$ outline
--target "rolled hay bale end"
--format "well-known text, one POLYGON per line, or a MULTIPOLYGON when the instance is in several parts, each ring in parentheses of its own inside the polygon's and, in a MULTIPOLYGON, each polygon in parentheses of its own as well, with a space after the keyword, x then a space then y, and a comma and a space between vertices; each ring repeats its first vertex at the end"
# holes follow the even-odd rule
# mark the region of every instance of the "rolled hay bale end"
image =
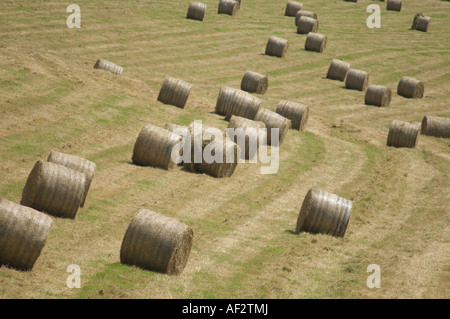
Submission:
POLYGON ((203 21, 206 11, 206 4, 199 2, 190 2, 189 5, 187 13, 186 18, 196 20, 203 21))
POLYGON ((166 77, 163 83, 158 96, 157 100, 165 104, 173 105, 180 108, 184 108, 192 88, 191 84, 182 80, 171 77, 166 77))
POLYGON ((392 97, 392 93, 391 89, 385 86, 377 85, 370 85, 367 89, 365 96, 365 104, 368 105, 372 105, 381 107, 385 107, 389 106, 392 97))
POLYGON ((274 36, 270 36, 267 43, 265 53, 267 55, 279 57, 281 58, 285 56, 287 52, 289 45, 288 41, 284 39, 274 36))
POLYGON ((165 169, 170 169, 174 167, 176 162, 178 162, 179 158, 172 158, 172 151, 175 146, 180 146, 180 151, 181 153, 184 141, 182 136, 173 133, 165 129, 148 124, 142 128, 136 140, 133 151, 132 160, 136 165, 157 167, 165 169))
POLYGON ((295 1, 291 1, 289 0, 286 5, 285 14, 285 16, 295 17, 297 12, 301 10, 302 10, 302 3, 297 2, 295 1))
POLYGON ((418 13, 414 16, 413 21, 411 28, 412 30, 416 30, 420 19, 421 17, 425 17, 424 16, 422 13, 418 13))
POLYGON ((98 59, 95 65, 94 64, 94 69, 98 69, 105 70, 117 75, 121 75, 123 72, 123 67, 121 67, 109 61, 102 59, 98 59))
POLYGON ((244 91, 231 88, 224 86, 220 89, 215 108, 215 113, 220 115, 224 115, 228 119, 233 115, 244 117, 250 119, 254 119, 257 113, 261 106, 262 101, 259 99, 244 91))
POLYGON ((422 98, 424 94, 424 83, 421 81, 411 77, 405 76, 403 77, 402 77, 398 85, 397 90, 397 94, 404 97, 409 98, 422 98))
POLYGON ((300 131, 304 130, 309 117, 309 107, 302 104, 288 101, 283 101, 283 100, 278 103, 276 110, 276 114, 277 113, 286 118, 291 120, 291 127, 300 131))
POLYGON ((38 160, 29 175, 23 190, 21 204, 47 213, 56 217, 71 218, 75 218, 86 188, 86 175, 64 166, 50 162, 43 162, 38 160))
POLYGON ((327 43, 327 36, 322 34, 311 32, 309 32, 305 42, 305 50, 319 52, 321 54, 326 47, 327 43))
POLYGON ((262 133, 265 135, 260 137, 261 129, 267 128, 264 122, 250 120, 245 118, 233 115, 230 119, 228 127, 230 129, 234 129, 234 135, 232 136, 227 135, 234 143, 238 144, 241 151, 241 157, 245 159, 249 160, 253 159, 257 152, 261 140, 266 140, 265 133, 262 133), (246 145, 241 145, 242 141, 244 141, 246 145))
POLYGON ((279 138, 278 141, 278 146, 281 145, 288 131, 291 126, 291 120, 288 119, 275 112, 271 111, 267 109, 261 108, 258 112, 254 120, 263 122, 266 126, 267 130, 267 145, 272 145, 276 142, 272 138, 272 129, 278 129, 279 138))
POLYGON ((31 208, 20 205, 5 199, 0 198, 0 266, 2 265, 23 271, 31 271, 45 245, 52 223, 52 218, 31 208))
POLYGON ((301 10, 297 12, 295 16, 295 25, 298 26, 298 23, 301 17, 303 16, 307 17, 312 18, 318 21, 318 17, 316 13, 309 11, 301 10))
POLYGON ((221 0, 219 1, 218 10, 218 14, 226 14, 232 16, 234 16, 238 11, 240 7, 240 2, 231 0, 221 0))
POLYGON ((421 134, 429 136, 448 138, 450 138, 450 118, 439 117, 433 116, 424 116, 421 125, 421 134))
POLYGON ((387 0, 386 6, 386 10, 392 11, 396 11, 400 12, 402 7, 402 0, 387 0))
POLYGON ((298 22, 297 29, 297 33, 300 34, 307 34, 310 32, 317 33, 319 25, 317 20, 316 19, 305 16, 301 16, 298 22))
POLYGON ((431 17, 425 16, 421 16, 423 17, 420 17, 417 23, 417 25, 416 30, 424 32, 428 32, 429 28, 431 24, 431 17))
POLYGON ((241 90, 251 93, 264 94, 267 90, 269 85, 269 81, 267 76, 251 71, 247 71, 244 75, 241 81, 241 90))
POLYGON ((188 226, 173 218, 167 217, 147 209, 141 209, 129 224, 123 239, 120 252, 120 259, 121 263, 138 267, 144 269, 164 273, 170 275, 179 275, 184 269, 188 260, 192 246, 194 234, 192 229, 188 226))
POLYGON ((387 140, 387 146, 390 146, 399 148, 403 147, 408 148, 413 148, 417 145, 419 134, 420 128, 420 124, 414 124, 398 120, 394 120, 391 124, 387 140))
POLYGON ((352 207, 352 201, 346 199, 334 194, 320 190, 314 189, 310 189, 304 200, 297 220, 296 233, 303 232, 317 233, 326 234, 338 237, 343 237, 346 231, 350 218, 352 207))
POLYGON ((327 78, 344 82, 350 69, 350 64, 346 62, 337 59, 333 59, 329 67, 327 74, 327 78))
POLYGON ((86 180, 85 189, 80 203, 80 207, 84 207, 84 205, 96 168, 96 164, 84 158, 73 155, 63 153, 55 151, 52 151, 47 158, 47 162, 50 162, 64 166, 79 172, 85 174, 86 180))
POLYGON ((369 81, 369 75, 367 72, 359 70, 354 69, 350 69, 347 75, 345 83, 345 87, 348 89, 352 89, 361 91, 365 91, 367 88, 369 81))

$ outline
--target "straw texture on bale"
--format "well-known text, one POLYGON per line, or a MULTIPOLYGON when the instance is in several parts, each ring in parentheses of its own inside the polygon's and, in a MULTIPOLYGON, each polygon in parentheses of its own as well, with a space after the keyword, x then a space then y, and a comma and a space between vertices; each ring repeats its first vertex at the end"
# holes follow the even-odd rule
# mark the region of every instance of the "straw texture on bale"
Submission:
POLYGON ((190 2, 189 5, 187 13, 186 18, 196 20, 203 21, 205 15, 206 9, 206 4, 199 2, 190 2))
POLYGON ((298 22, 297 29, 297 33, 300 34, 307 34, 310 32, 316 33, 318 30, 319 25, 317 20, 306 16, 301 16, 298 22))
POLYGON ((393 120, 390 128, 387 140, 387 146, 413 148, 417 145, 419 135, 420 127, 420 123, 419 125, 397 120, 393 120))
POLYGON ((219 93, 216 103, 215 109, 215 113, 220 115, 224 115, 228 119, 233 115, 244 117, 250 119, 254 119, 257 113, 261 106, 261 100, 244 91, 231 88, 230 87, 222 86, 219 93))
POLYGON ((400 12, 402 7, 402 0, 387 0, 386 9, 387 10, 393 11, 397 11, 400 12))
POLYGON ((95 69, 100 69, 105 70, 117 75, 121 75, 123 72, 123 67, 121 67, 109 61, 102 59, 98 59, 95 65, 94 66, 95 69))
POLYGON ((166 77, 163 83, 158 96, 157 100, 165 104, 173 105, 180 108, 184 108, 190 93, 192 86, 191 84, 186 82, 182 80, 171 77, 166 77))
POLYGON ((439 117, 433 116, 424 116, 421 126, 421 133, 425 135, 437 137, 450 138, 450 118, 439 117))
POLYGON ((283 100, 278 103, 276 110, 276 114, 277 113, 286 118, 291 120, 291 127, 300 131, 303 131, 305 127, 309 117, 309 107, 302 104, 288 101, 283 101, 283 100))
POLYGON ((419 19, 425 16, 421 13, 418 13, 414 16, 413 21, 411 28, 412 30, 416 30, 418 25, 419 19))
POLYGON ((302 232, 319 233, 326 234, 338 237, 343 237, 346 231, 350 218, 352 207, 352 201, 346 199, 334 194, 325 191, 314 189, 310 189, 304 200, 297 220, 296 233, 302 232))
POLYGON ((183 138, 179 135, 162 128, 150 124, 143 127, 140 132, 135 143, 132 158, 133 163, 143 166, 148 166, 159 167, 165 169, 169 169, 173 168, 178 158, 172 158, 172 150, 177 144, 182 146, 184 142, 183 138))
POLYGON ((429 27, 431 23, 431 18, 427 16, 425 16, 421 13, 417 13, 414 18, 413 21, 413 23, 411 29, 416 30, 422 31, 424 32, 428 32, 429 27))
POLYGON ((80 205, 80 207, 84 207, 84 204, 92 181, 96 168, 96 164, 84 158, 73 155, 63 153, 55 151, 53 151, 48 155, 47 161, 64 166, 79 172, 85 174, 86 178, 85 190, 84 190, 80 205))
POLYGON ((228 127, 229 128, 235 129, 234 133, 233 142, 239 144, 240 139, 245 141, 245 147, 243 150, 242 145, 238 145, 241 150, 241 157, 247 159, 253 159, 257 152, 259 145, 260 140, 266 140, 265 132, 262 134, 265 136, 260 136, 261 131, 259 130, 266 128, 266 124, 260 121, 255 121, 244 118, 237 116, 231 116, 228 127), (254 143, 254 147, 250 147, 250 142, 254 143))
POLYGON ((265 53, 267 55, 279 57, 283 57, 286 55, 289 45, 288 41, 284 39, 274 36, 270 36, 267 43, 265 53))
POLYGON ((397 90, 398 95, 408 98, 422 98, 424 94, 424 83, 421 81, 411 77, 403 76, 405 77, 402 77, 398 85, 397 90))
POLYGON ((226 14, 232 16, 234 16, 238 11, 240 7, 240 3, 238 1, 228 0, 221 0, 219 1, 218 12, 220 14, 226 14))
POLYGON ((392 93, 391 89, 385 86, 377 85, 370 85, 367 89, 365 96, 365 104, 370 105, 378 106, 381 107, 385 107, 389 106, 392 97, 392 93))
POLYGON ((312 18, 318 21, 318 17, 316 13, 309 11, 301 10, 297 12, 295 16, 295 25, 298 26, 298 23, 301 17, 303 16, 307 17, 312 18))
POLYGON ((327 74, 327 78, 341 81, 344 82, 350 69, 350 64, 346 62, 337 59, 333 59, 329 67, 327 74))
POLYGON ((32 269, 40 254, 45 245, 52 223, 52 219, 48 216, 31 208, 20 205, 5 199, 0 198, 0 266, 3 265, 19 270, 28 271, 32 269))
POLYGON ((123 239, 120 252, 120 259, 121 263, 135 266, 148 270, 164 273, 170 275, 179 275, 184 269, 188 260, 192 246, 194 234, 192 229, 185 224, 173 218, 167 217, 147 209, 141 209, 129 224, 123 239))
POLYGON ((295 17, 296 13, 300 10, 302 9, 302 3, 297 2, 295 1, 291 1, 289 0, 286 5, 285 14, 285 16, 288 16, 295 17))
POLYGON ((278 129, 279 136, 278 145, 281 145, 287 133, 291 126, 291 120, 284 117, 275 112, 271 111, 267 109, 261 108, 258 112, 255 118, 256 121, 260 121, 266 124, 267 132, 267 144, 272 145, 277 142, 272 140, 272 134, 271 129, 278 129))
POLYGON ((267 76, 251 71, 247 71, 244 75, 241 81, 241 90, 251 93, 264 94, 267 90, 269 85, 269 81, 267 76))
POLYGON ((350 69, 347 75, 345 83, 345 87, 348 89, 353 89, 361 91, 365 91, 367 88, 369 81, 369 75, 367 72, 359 70, 354 69, 350 69))
POLYGON ((321 54, 326 47, 327 43, 327 36, 318 33, 310 32, 307 37, 305 43, 305 50, 318 52, 321 54))
POLYGON ((49 162, 43 162, 38 160, 28 177, 23 191, 21 203, 22 205, 31 207, 37 210, 45 212, 57 217, 70 218, 74 219, 80 205, 85 190, 86 180, 86 175, 61 165, 49 162))

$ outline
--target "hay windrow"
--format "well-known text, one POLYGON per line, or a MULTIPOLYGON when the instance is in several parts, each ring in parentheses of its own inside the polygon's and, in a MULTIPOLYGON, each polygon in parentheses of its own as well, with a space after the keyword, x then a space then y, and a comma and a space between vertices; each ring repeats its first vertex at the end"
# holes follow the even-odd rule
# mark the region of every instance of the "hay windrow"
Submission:
POLYGON ((291 120, 288 119, 274 112, 264 108, 261 108, 258 112, 255 118, 255 121, 260 121, 266 124, 267 132, 267 145, 274 145, 275 141, 272 138, 272 129, 278 129, 279 134, 278 145, 281 145, 288 131, 291 126, 291 120))
MULTIPOLYGON (((250 120, 245 118, 233 115, 230 119, 228 127, 229 128, 235 129, 235 134, 231 141, 238 144, 239 138, 243 139, 245 142, 245 148, 243 149, 241 144, 241 157, 250 160, 254 158, 259 147, 260 140, 266 140, 266 133, 263 133, 263 137, 259 135, 263 132, 259 130, 267 127, 264 122, 250 120), (250 147, 250 142, 255 143, 255 147, 250 147)), ((230 139, 232 138, 227 135, 230 139)))
POLYGON ((121 75, 123 72, 123 67, 121 67, 109 61, 102 59, 98 59, 95 65, 94 64, 94 69, 98 69, 105 70, 117 75, 121 75))
POLYGON ((327 45, 327 36, 318 33, 310 32, 307 37, 305 43, 305 50, 318 52, 321 53, 323 52, 327 45))
POLYGON ((244 91, 222 86, 219 93, 216 103, 215 109, 215 113, 220 115, 224 115, 228 119, 233 115, 244 117, 250 119, 254 119, 257 113, 261 106, 261 100, 244 91))
POLYGON ((286 5, 285 12, 285 16, 295 17, 297 12, 301 10, 302 10, 302 3, 301 3, 294 1, 289 0, 286 5))
POLYGON ((289 47, 289 44, 287 40, 274 36, 270 36, 267 43, 265 53, 267 55, 279 57, 281 58, 285 56, 289 47))
POLYGON ((319 25, 317 20, 316 19, 305 16, 301 16, 299 19, 297 29, 297 33, 300 34, 307 34, 310 32, 317 33, 319 25))
POLYGON ((160 90, 157 100, 165 104, 172 105, 180 108, 184 108, 193 85, 189 83, 182 80, 167 76, 164 81, 160 90))
POLYGON ((424 116, 421 125, 421 133, 424 135, 446 138, 450 138, 450 118, 439 117, 435 116, 424 116))
POLYGON ((298 23, 301 17, 303 16, 307 17, 312 18, 318 21, 318 17, 316 13, 309 11, 301 10, 297 12, 295 16, 295 26, 298 26, 298 23))
POLYGON ((196 20, 203 21, 205 15, 206 9, 207 8, 206 4, 199 2, 190 2, 189 5, 187 13, 186 18, 196 20))
POLYGON ((348 89, 352 89, 361 91, 365 91, 367 88, 369 81, 369 75, 367 72, 359 70, 354 69, 350 69, 347 75, 345 83, 345 87, 348 89))
POLYGON ((377 85, 370 85, 367 89, 365 96, 365 104, 370 105, 378 106, 381 107, 385 107, 389 106, 392 97, 392 93, 391 89, 385 86, 377 85))
POLYGON ((424 94, 424 83, 421 81, 411 77, 405 76, 404 75, 399 82, 397 89, 397 94, 404 97, 409 98, 422 98, 424 94))
POLYGON ((264 94, 267 90, 269 85, 269 81, 267 76, 251 71, 247 71, 244 75, 241 81, 241 90, 251 93, 264 94))
POLYGON ((390 128, 387 140, 387 146, 391 146, 399 148, 403 147, 408 148, 414 148, 417 144, 419 136, 420 128, 420 124, 414 124, 402 121, 397 120, 393 120, 390 128))
POLYGON ((287 101, 282 100, 278 104, 275 112, 286 118, 291 120, 291 124, 292 128, 301 131, 303 131, 309 118, 309 107, 305 105, 298 103, 287 101))
POLYGON ((337 59, 333 59, 329 67, 327 74, 327 78, 344 82, 350 69, 350 64, 346 62, 337 59))

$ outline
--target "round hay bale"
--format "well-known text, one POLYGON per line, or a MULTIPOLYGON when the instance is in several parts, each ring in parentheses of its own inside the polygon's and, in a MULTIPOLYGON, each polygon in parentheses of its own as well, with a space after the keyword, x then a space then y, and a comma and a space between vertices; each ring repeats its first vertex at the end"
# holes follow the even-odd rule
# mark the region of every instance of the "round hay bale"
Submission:
POLYGON ((286 118, 291 120, 291 124, 292 128, 301 131, 303 131, 305 127, 309 117, 309 107, 302 104, 288 101, 281 100, 278 104, 275 112, 286 118))
POLYGON ((173 105, 180 108, 184 108, 190 93, 192 86, 191 84, 186 82, 182 80, 171 77, 166 77, 163 83, 158 96, 157 100, 165 104, 173 105))
POLYGON ((318 33, 310 32, 307 37, 305 43, 305 50, 318 52, 321 54, 326 47, 327 43, 327 36, 318 33))
POLYGON ((228 14, 226 15, 234 16, 238 11, 240 7, 240 2, 231 0, 220 0, 219 3, 218 10, 218 14, 228 14))
POLYGON ((50 214, 57 217, 69 218, 74 219, 80 204, 85 190, 86 180, 86 175, 61 165, 49 162, 44 162, 38 160, 28 177, 23 191, 21 204, 50 214))
POLYGON ((19 270, 28 271, 32 269, 41 252, 45 245, 52 223, 52 219, 48 216, 31 208, 23 206, 7 200, 0 198, 0 266, 3 265, 19 270))
POLYGON ((269 84, 268 77, 264 75, 251 71, 247 71, 244 75, 241 81, 241 90, 251 93, 263 94, 267 91, 269 84))
POLYGON ((411 77, 403 76, 405 77, 402 77, 398 85, 397 90, 397 94, 404 97, 409 98, 422 98, 424 94, 424 83, 421 81, 411 77))
POLYGON ((135 143, 132 158, 133 163, 142 166, 146 166, 159 167, 165 169, 172 169, 179 158, 172 158, 172 150, 174 146, 180 143, 184 143, 183 138, 179 135, 162 128, 150 124, 143 127, 140 132, 135 143))
POLYGON ((414 16, 413 21, 411 28, 412 30, 416 30, 420 19, 421 17, 425 17, 424 16, 422 13, 418 13, 414 16))
POLYGON ((385 86, 377 85, 370 85, 367 89, 365 96, 365 104, 370 105, 378 106, 381 107, 385 107, 389 106, 392 97, 392 93, 391 89, 385 86))
POLYGON ((295 16, 295 25, 298 26, 298 23, 301 17, 304 16, 312 18, 318 21, 318 17, 316 13, 309 11, 301 10, 297 12, 295 16))
POLYGON ((274 36, 270 36, 267 43, 265 53, 267 55, 279 57, 283 57, 286 55, 289 45, 288 41, 284 39, 274 36))
POLYGON ((302 3, 300 3, 295 1, 291 1, 289 0, 286 5, 285 14, 285 16, 288 16, 295 17, 297 12, 300 10, 302 10, 302 3))
POLYGON ((261 106, 261 100, 244 91, 240 90, 233 89, 222 85, 216 103, 215 109, 215 113, 223 115, 228 119, 233 115, 244 117, 250 119, 254 119, 257 113, 261 106))
POLYGON ((190 2, 189 5, 187 13, 186 18, 196 20, 203 21, 205 15, 206 9, 206 4, 199 2, 190 2))
POLYGON ((141 209, 129 224, 123 239, 120 252, 120 259, 121 263, 135 266, 148 270, 164 273, 170 275, 179 275, 184 269, 188 260, 192 246, 194 234, 192 229, 188 226, 173 218, 167 217, 147 209, 141 209))
POLYGON ((345 87, 348 89, 353 89, 361 91, 365 91, 368 85, 369 79, 369 74, 366 72, 359 70, 354 69, 350 69, 347 75, 345 83, 345 87))
POLYGON ((450 118, 446 118, 433 116, 424 116, 421 126, 421 133, 425 135, 437 137, 450 138, 450 118))
POLYGON ((80 207, 84 207, 84 204, 92 181, 96 168, 96 164, 84 158, 73 155, 63 153, 55 151, 51 151, 46 161, 64 166, 79 172, 85 174, 86 178, 86 182, 85 187, 80 205, 80 207))
POLYGON ((419 125, 397 120, 393 120, 389 132, 387 140, 387 146, 413 148, 417 145, 419 134, 420 129, 420 125, 419 125))
POLYGON ((271 140, 272 129, 278 129, 279 134, 278 147, 282 144, 287 132, 291 126, 291 120, 288 119, 274 112, 267 109, 261 108, 256 115, 254 120, 263 122, 266 126, 267 130, 267 145, 271 145, 276 142, 271 140))
POLYGON ((307 34, 310 32, 317 33, 318 31, 319 24, 317 20, 316 19, 305 16, 301 16, 298 22, 297 29, 297 33, 300 34, 307 34))
POLYGON ((422 31, 424 32, 428 32, 429 27, 431 23, 431 18, 427 16, 421 16, 418 21, 417 24, 416 30, 422 31))
POLYGON ((337 59, 333 59, 329 67, 327 74, 327 78, 337 80, 344 82, 350 69, 350 64, 346 62, 337 59))
MULTIPOLYGON (((264 122, 250 120, 245 118, 233 115, 230 119, 228 127, 234 129, 235 134, 232 139, 233 142, 237 144, 242 151, 241 156, 246 159, 249 160, 253 159, 257 152, 259 145, 260 140, 264 140, 266 136, 260 136, 261 131, 258 129, 263 128, 267 128, 264 122), (243 145, 239 145, 239 141, 243 139, 245 142, 245 148, 243 145), (250 147, 250 143, 255 143, 255 147, 250 147)), ((230 139, 232 137, 227 135, 230 139)))
POLYGON ((386 9, 387 10, 393 11, 397 11, 400 12, 401 10, 402 4, 402 0, 387 0, 386 9))
POLYGON ((307 194, 304 200, 297 220, 296 233, 302 232, 319 233, 326 234, 338 237, 343 237, 346 231, 350 218, 352 207, 352 201, 346 199, 334 194, 325 191, 314 189, 310 189, 307 194))
POLYGON ((117 75, 121 75, 123 72, 123 67, 121 67, 109 61, 102 59, 98 59, 95 65, 94 64, 94 69, 100 69, 105 70, 117 75))

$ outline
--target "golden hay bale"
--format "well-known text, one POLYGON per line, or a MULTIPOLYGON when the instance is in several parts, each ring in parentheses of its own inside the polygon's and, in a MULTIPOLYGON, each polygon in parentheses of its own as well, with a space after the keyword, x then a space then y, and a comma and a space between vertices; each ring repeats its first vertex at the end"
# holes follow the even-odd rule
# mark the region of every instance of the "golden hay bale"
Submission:
POLYGON ((220 115, 224 115, 228 119, 233 115, 244 117, 253 120, 261 106, 261 100, 244 91, 222 86, 219 93, 216 103, 215 109, 215 113, 220 115))
POLYGON ((387 140, 387 146, 400 147, 413 148, 417 145, 419 134, 420 129, 420 125, 419 125, 397 120, 392 121, 387 140))
POLYGON ((309 117, 309 107, 302 104, 288 101, 281 100, 278 104, 275 112, 286 118, 291 120, 291 124, 292 128, 301 131, 303 131, 305 127, 309 117))
POLYGON ((312 18, 318 21, 318 17, 316 13, 309 11, 308 11, 301 10, 297 12, 295 16, 295 25, 298 26, 298 23, 301 17, 304 16, 312 18))
POLYGON ((422 31, 424 32, 428 32, 429 27, 431 24, 431 18, 427 16, 420 16, 418 20, 416 30, 422 31))
POLYGON ((345 83, 345 87, 348 89, 353 89, 361 91, 365 91, 368 85, 369 79, 369 74, 366 72, 359 70, 354 69, 350 69, 347 75, 345 83))
POLYGON ((397 94, 404 97, 409 98, 422 98, 424 94, 424 83, 421 81, 411 77, 403 76, 405 77, 402 77, 398 85, 397 90, 397 94))
POLYGON ((76 156, 55 151, 51 151, 46 161, 61 165, 82 173, 86 175, 86 181, 85 188, 80 205, 80 207, 84 207, 84 204, 92 181, 95 171, 96 167, 95 163, 92 162, 84 158, 76 156))
POLYGON ((259 145, 260 140, 264 140, 266 133, 264 136, 260 136, 261 131, 258 129, 262 128, 266 128, 266 124, 260 121, 255 121, 241 117, 232 115, 230 119, 228 127, 234 129, 234 136, 227 135, 231 140, 239 146, 242 152, 241 153, 242 158, 249 160, 253 159, 257 152, 259 145), (243 140, 245 143, 245 148, 243 149, 241 144, 243 140), (251 145, 250 143, 255 143, 251 145))
POLYGON ((300 10, 302 9, 302 4, 298 2, 289 0, 286 5, 285 14, 285 16, 288 16, 295 17, 296 13, 300 10))
POLYGON ((327 78, 341 81, 344 82, 350 69, 350 64, 346 62, 337 59, 333 59, 329 67, 327 74, 327 78))
POLYGON ((98 59, 95 65, 94 64, 94 69, 99 69, 106 70, 112 73, 117 75, 121 75, 123 72, 123 68, 109 61, 102 59, 98 59))
POLYGON ((206 4, 199 2, 190 2, 189 5, 187 13, 186 18, 191 19, 202 21, 203 21, 205 15, 206 9, 206 4))
POLYGON ((241 90, 251 93, 264 94, 267 90, 269 85, 269 81, 267 76, 251 71, 247 71, 244 75, 241 81, 241 90))
POLYGON ((450 138, 450 118, 439 117, 433 116, 424 116, 421 126, 421 134, 437 137, 450 138))
POLYGON ((171 275, 178 275, 183 271, 187 263, 190 253, 192 247, 194 234, 192 229, 188 226, 173 218, 167 217, 147 209, 141 209, 129 224, 123 239, 120 252, 120 262, 124 264, 136 266, 148 270, 155 271, 171 275))
POLYGON ((133 163, 143 166, 148 166, 159 167, 165 169, 172 169, 179 158, 172 158, 172 151, 173 147, 180 143, 181 147, 183 145, 184 141, 182 137, 167 130, 159 127, 148 124, 142 128, 136 140, 134 147, 132 158, 133 163))
POLYGON ((317 33, 318 31, 319 24, 317 20, 316 19, 305 16, 301 16, 298 22, 297 29, 297 33, 300 34, 307 34, 310 32, 317 33))
POLYGON ((277 142, 272 141, 272 129, 278 129, 279 136, 278 145, 281 145, 288 131, 291 126, 291 120, 288 119, 274 112, 267 109, 261 108, 256 115, 254 120, 263 122, 266 126, 267 130, 267 145, 271 145, 277 142))
POLYGON ((52 219, 48 216, 31 208, 23 206, 7 200, 0 198, 0 266, 3 265, 17 269, 27 271, 32 269, 42 250, 45 245, 52 223, 52 219))
POLYGON ((240 7, 240 3, 238 1, 228 0, 221 0, 219 1, 218 12, 220 14, 226 14, 232 16, 234 16, 238 11, 240 7))
POLYGON ((365 96, 365 104, 369 105, 373 105, 381 107, 385 107, 389 106, 392 97, 392 93, 391 89, 385 86, 377 85, 370 85, 367 89, 365 96))
POLYGON ((49 162, 44 162, 38 160, 28 177, 23 191, 21 204, 50 214, 57 217, 70 218, 74 219, 80 204, 85 190, 86 180, 86 175, 61 165, 49 162))
POLYGON ((326 47, 327 43, 327 36, 318 33, 310 32, 307 37, 305 43, 305 50, 312 51, 320 52, 321 54, 326 47))
POLYGON ((157 100, 163 103, 176 106, 180 108, 184 108, 190 93, 192 86, 190 83, 171 77, 167 76, 164 81, 160 90, 157 100))
POLYGON ((387 0, 386 9, 387 10, 393 11, 397 11, 400 12, 401 10, 402 4, 402 0, 387 0))
POLYGON ((346 199, 325 191, 314 189, 310 189, 304 200, 297 220, 296 233, 303 232, 318 233, 327 234, 338 237, 343 237, 346 231, 350 218, 352 207, 352 201, 346 199))
POLYGON ((289 45, 288 41, 284 39, 274 36, 270 36, 267 43, 265 53, 267 55, 269 55, 283 58, 286 55, 289 45))

